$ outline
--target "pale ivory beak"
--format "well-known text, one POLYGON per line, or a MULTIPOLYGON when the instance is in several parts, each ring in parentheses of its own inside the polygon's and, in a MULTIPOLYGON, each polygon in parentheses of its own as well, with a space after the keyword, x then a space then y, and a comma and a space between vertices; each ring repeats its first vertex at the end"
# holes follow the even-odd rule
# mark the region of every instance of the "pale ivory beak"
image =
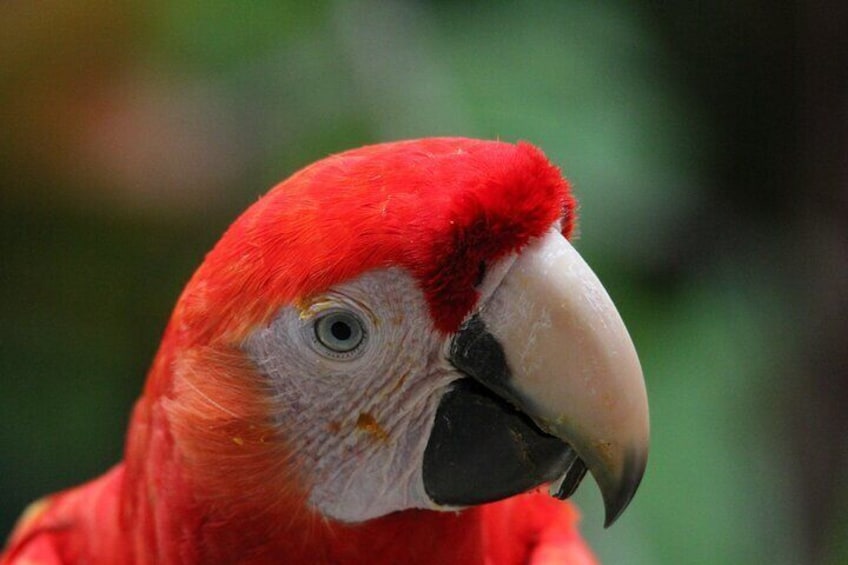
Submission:
POLYGON ((610 525, 630 502, 640 482, 646 466, 649 443, 649 422, 647 396, 641 368, 633 343, 618 312, 597 277, 569 242, 557 231, 551 230, 522 251, 479 314, 487 329, 503 347, 510 373, 509 386, 519 407, 542 429, 571 445, 595 479, 602 494, 606 510, 606 525, 610 525))

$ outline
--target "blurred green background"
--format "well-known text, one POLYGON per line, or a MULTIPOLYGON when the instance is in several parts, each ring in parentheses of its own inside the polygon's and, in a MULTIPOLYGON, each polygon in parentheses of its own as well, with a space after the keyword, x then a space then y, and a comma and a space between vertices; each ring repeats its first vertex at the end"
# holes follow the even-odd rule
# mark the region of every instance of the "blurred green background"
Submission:
POLYGON ((5 1, 0 9, 0 538, 28 501, 99 474, 120 458, 126 420, 179 290, 230 221, 266 189, 310 161, 365 143, 433 135, 458 135, 532 141, 564 168, 582 202, 579 247, 617 302, 640 351, 652 408, 652 455, 641 491, 618 524, 604 532, 600 496, 590 480, 578 492, 585 534, 606 563, 848 563, 848 93, 848 12, 842 3, 775 4, 750 0, 697 3, 368 1, 302 2, 110 2, 103 0, 5 1))

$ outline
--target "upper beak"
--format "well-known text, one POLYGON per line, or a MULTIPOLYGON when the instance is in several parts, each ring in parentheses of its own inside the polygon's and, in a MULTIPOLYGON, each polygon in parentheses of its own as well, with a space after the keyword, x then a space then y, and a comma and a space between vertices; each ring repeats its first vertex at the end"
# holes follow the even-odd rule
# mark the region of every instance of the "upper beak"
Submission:
POLYGON ((506 398, 543 430, 570 445, 596 480, 604 499, 607 527, 616 520, 632 499, 645 471, 649 442, 649 422, 646 389, 636 351, 620 316, 600 282, 579 254, 559 232, 552 230, 520 253, 492 295, 481 307, 477 317, 485 330, 502 347, 504 368, 499 372, 487 371, 475 350, 477 339, 462 339, 462 329, 454 341, 453 357, 458 366, 498 394, 506 398))

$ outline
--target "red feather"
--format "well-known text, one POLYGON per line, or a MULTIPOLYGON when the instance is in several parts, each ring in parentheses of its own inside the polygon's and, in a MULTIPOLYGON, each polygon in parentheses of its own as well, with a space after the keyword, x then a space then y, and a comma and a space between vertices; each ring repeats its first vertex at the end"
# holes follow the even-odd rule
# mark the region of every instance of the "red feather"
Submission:
POLYGON ((299 171, 249 208, 227 231, 189 282, 175 309, 131 421, 124 462, 98 480, 54 496, 19 524, 0 563, 346 563, 559 563, 593 563, 593 558, 575 531, 576 513, 569 505, 535 493, 459 512, 403 511, 358 525, 339 524, 314 513, 307 505, 296 458, 273 419, 272 391, 239 349, 244 338, 284 307, 369 270, 398 265, 413 274, 428 302, 434 327, 446 334, 455 331, 478 299, 475 283, 481 265, 518 250, 559 220, 567 237, 575 222, 575 201, 559 171, 532 145, 453 138, 438 138, 370 146, 330 157, 299 171))

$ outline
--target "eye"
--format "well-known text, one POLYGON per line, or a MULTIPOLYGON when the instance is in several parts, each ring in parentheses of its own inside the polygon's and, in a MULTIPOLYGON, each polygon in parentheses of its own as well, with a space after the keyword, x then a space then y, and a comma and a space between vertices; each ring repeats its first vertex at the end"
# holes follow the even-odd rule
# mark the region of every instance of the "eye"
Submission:
POLYGON ((365 329, 360 319, 351 312, 343 311, 335 311, 325 314, 316 320, 314 326, 315 339, 333 356, 337 356, 352 353, 365 341, 366 335, 365 329))

